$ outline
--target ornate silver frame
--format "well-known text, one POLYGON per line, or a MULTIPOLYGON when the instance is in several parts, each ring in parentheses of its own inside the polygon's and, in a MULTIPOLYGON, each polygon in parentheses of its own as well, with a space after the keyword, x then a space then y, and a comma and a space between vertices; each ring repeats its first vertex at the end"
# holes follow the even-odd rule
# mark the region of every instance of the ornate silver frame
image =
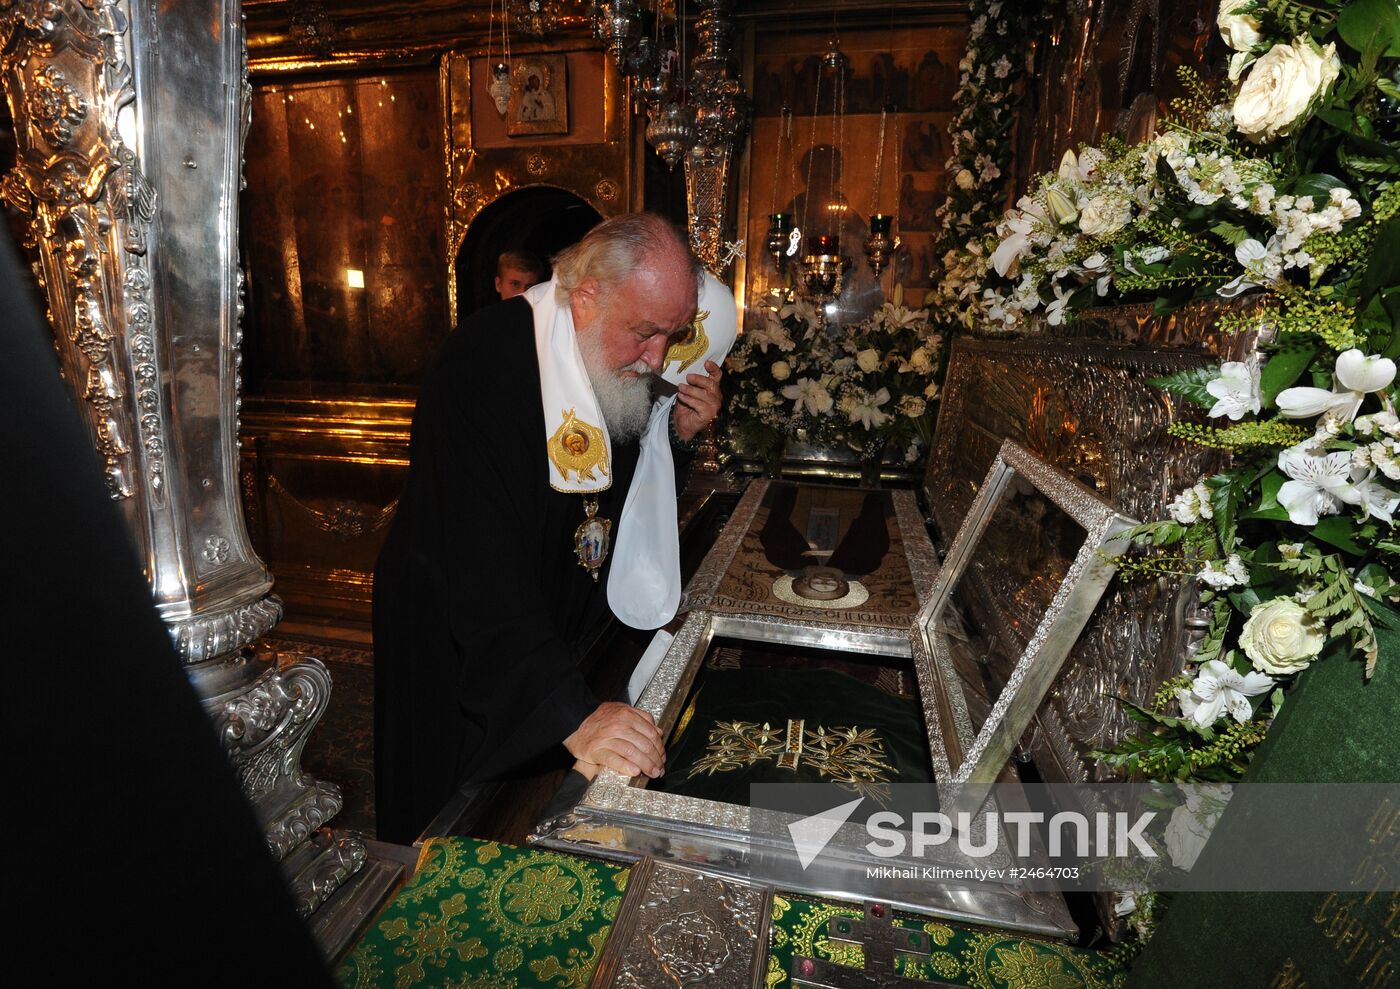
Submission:
MULTIPOLYGON (((705 607, 728 568, 768 486, 766 482, 754 482, 687 589, 686 600, 692 608, 636 705, 653 716, 665 736, 674 729, 712 640, 719 637, 912 659, 920 689, 935 779, 941 788, 955 779, 945 743, 961 741, 948 717, 963 708, 946 696, 948 679, 940 673, 929 646, 930 636, 916 621, 931 610, 938 583, 934 555, 910 491, 893 492, 897 518, 922 610, 904 628, 845 624, 800 615, 740 614, 713 611, 705 607)), ((605 769, 593 780, 572 812, 541 824, 530 840, 550 847, 628 861, 643 857, 684 862, 703 870, 747 880, 754 857, 791 855, 792 850, 753 830, 750 807, 646 789, 645 782, 605 769)), ((1057 895, 990 887, 968 890, 929 883, 927 890, 890 899, 894 906, 972 923, 989 924, 1057 937, 1074 936, 1077 928, 1057 895)), ((829 848, 816 865, 784 888, 813 895, 850 898, 867 877, 867 866, 890 862, 851 854, 832 854, 829 848)), ((785 823, 799 819, 766 814, 785 823)))
POLYGON ((1138 523, 1114 510, 1106 501, 1011 440, 1005 440, 949 550, 932 596, 919 616, 919 634, 931 663, 918 664, 923 695, 946 697, 952 730, 945 738, 950 782, 969 795, 995 782, 1033 718, 1116 570, 1113 560, 1126 549, 1125 541, 1112 539, 1138 523), (954 670, 942 616, 986 528, 1016 475, 1024 479, 1084 528, 1086 535, 1074 561, 979 731, 974 733, 960 679, 954 670))

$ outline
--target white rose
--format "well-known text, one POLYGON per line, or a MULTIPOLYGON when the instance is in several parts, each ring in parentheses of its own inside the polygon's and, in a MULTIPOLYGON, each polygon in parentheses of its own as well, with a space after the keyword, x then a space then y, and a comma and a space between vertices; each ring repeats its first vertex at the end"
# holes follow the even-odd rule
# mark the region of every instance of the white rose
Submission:
POLYGON ((783 381, 788 379, 791 374, 791 366, 785 361, 777 361, 772 365, 771 370, 772 377, 777 381, 783 381))
POLYGON ((1124 227, 1131 217, 1131 211, 1126 201, 1107 196, 1100 196, 1092 199, 1082 207, 1079 218, 1079 227, 1084 234, 1096 237, 1103 237, 1116 232, 1124 227))
POLYGON ((1260 42, 1262 23, 1256 18, 1248 14, 1237 14, 1232 12, 1245 5, 1244 0, 1222 0, 1217 17, 1217 25, 1220 30, 1222 38, 1229 47, 1239 52, 1248 51, 1260 42))
POLYGON ((932 360, 929 353, 925 347, 919 347, 911 354, 909 363, 918 374, 930 374, 934 369, 932 360))
POLYGON ((1277 44, 1252 66, 1241 87, 1233 107, 1234 124, 1249 139, 1257 143, 1288 134, 1306 115, 1313 102, 1325 93, 1340 74, 1340 63, 1334 43, 1330 43, 1320 52, 1304 37, 1289 45, 1277 44))
POLYGON ((879 367, 880 361, 879 354, 873 349, 867 349, 859 352, 856 356, 856 360, 858 365, 863 372, 869 373, 874 371, 879 367))
POLYGON ((1255 605, 1240 634, 1241 647, 1257 669, 1269 674, 1288 675, 1305 669, 1319 653, 1326 641, 1325 635, 1312 622, 1311 617, 1303 606, 1288 598, 1281 597, 1255 605))
POLYGON ((972 190, 975 186, 975 177, 970 170, 964 168, 959 171, 955 177, 955 182, 958 188, 965 190, 972 190))
POLYGON ((779 400, 773 391, 765 390, 758 393, 756 397, 757 404, 761 408, 770 408, 779 404, 779 400))
POLYGON ((898 405, 900 411, 906 416, 910 418, 918 418, 924 415, 926 410, 926 405, 923 399, 914 395, 906 395, 899 400, 898 405))

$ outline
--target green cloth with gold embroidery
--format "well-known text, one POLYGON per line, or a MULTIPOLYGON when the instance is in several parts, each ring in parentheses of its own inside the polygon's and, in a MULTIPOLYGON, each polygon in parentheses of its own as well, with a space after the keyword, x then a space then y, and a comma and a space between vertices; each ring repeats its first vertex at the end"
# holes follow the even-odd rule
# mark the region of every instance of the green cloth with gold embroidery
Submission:
POLYGON ((629 872, 628 868, 576 857, 463 838, 434 839, 423 847, 417 872, 371 925, 336 973, 343 987, 385 987, 450 986, 454 989, 514 989, 586 987, 622 900, 629 872))
MULTIPOLYGON (((925 979, 935 979, 975 989, 1122 989, 1127 974, 1110 955, 1007 933, 976 931, 900 914, 894 919, 897 926, 927 932, 933 953, 927 958, 899 955, 896 962, 902 975, 925 979)), ((789 974, 794 955, 819 958, 854 967, 864 966, 863 954, 859 946, 828 942, 828 921, 834 916, 862 917, 862 906, 814 901, 790 896, 774 895, 766 989, 790 986, 789 974)))
POLYGON ((667 750, 668 773, 651 788, 728 803, 747 804, 753 783, 830 782, 856 793, 875 795, 893 783, 928 783, 931 761, 920 702, 912 694, 901 697, 832 669, 745 668, 724 670, 706 669, 667 750), (797 748, 790 765, 784 763, 783 753, 797 748))

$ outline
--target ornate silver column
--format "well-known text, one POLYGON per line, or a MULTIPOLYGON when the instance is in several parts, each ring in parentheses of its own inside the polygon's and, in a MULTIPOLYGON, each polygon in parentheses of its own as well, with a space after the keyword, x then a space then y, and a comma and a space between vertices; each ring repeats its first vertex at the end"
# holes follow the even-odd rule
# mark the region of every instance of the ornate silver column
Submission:
POLYGON ((685 169, 691 247, 708 269, 719 276, 732 258, 722 255, 727 215, 729 167, 749 122, 751 106, 740 81, 733 76, 733 24, 731 17, 734 0, 699 0, 700 13, 695 27, 698 45, 691 67, 691 98, 695 114, 695 142, 686 154, 685 169))
POLYGON ((329 701, 330 675, 312 658, 277 668, 244 655, 246 646, 273 627, 282 613, 269 574, 249 545, 239 498, 237 458, 241 294, 237 233, 242 144, 251 111, 241 13, 237 0, 188 0, 162 4, 111 0, 0 0, 0 71, 15 124, 19 164, 0 184, 0 195, 28 214, 64 375, 83 405, 112 497, 124 508, 159 610, 266 830, 269 847, 281 858, 301 910, 310 914, 366 857, 359 838, 312 833, 341 809, 340 789, 300 771, 300 749, 329 701))

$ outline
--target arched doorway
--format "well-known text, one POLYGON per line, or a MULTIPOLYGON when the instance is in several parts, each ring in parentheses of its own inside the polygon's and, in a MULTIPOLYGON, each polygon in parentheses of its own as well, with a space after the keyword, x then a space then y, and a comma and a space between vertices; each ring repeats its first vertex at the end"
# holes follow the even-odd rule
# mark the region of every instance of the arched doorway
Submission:
POLYGON ((602 219, 599 213, 580 197, 561 189, 540 186, 527 188, 509 193, 484 208, 470 224, 454 265, 458 320, 481 308, 497 301, 494 285, 496 259, 501 252, 514 249, 530 251, 545 260, 579 240, 602 219))

